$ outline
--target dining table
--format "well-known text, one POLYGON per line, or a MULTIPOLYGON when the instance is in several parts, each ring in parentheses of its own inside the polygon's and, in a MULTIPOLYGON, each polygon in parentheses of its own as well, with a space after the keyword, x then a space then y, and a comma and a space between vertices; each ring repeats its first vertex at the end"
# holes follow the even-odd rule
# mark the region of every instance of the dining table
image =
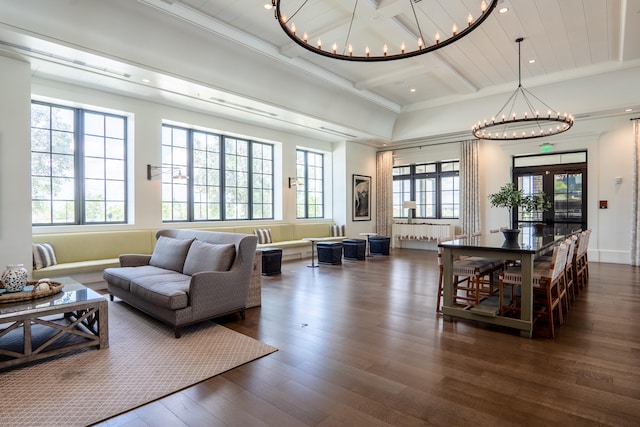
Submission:
POLYGON ((517 329, 523 337, 532 337, 534 320, 533 313, 533 279, 534 261, 536 257, 547 252, 564 239, 564 235, 555 234, 539 235, 535 234, 532 228, 523 228, 519 235, 517 240, 507 241, 501 233, 493 233, 441 242, 437 245, 442 249, 443 261, 443 300, 442 313, 445 321, 451 321, 455 318, 468 319, 517 329), (463 256, 482 257, 520 262, 522 271, 521 306, 520 318, 501 316, 499 312, 499 295, 493 295, 473 306, 461 306, 454 304, 454 290, 453 267, 454 259, 463 256))

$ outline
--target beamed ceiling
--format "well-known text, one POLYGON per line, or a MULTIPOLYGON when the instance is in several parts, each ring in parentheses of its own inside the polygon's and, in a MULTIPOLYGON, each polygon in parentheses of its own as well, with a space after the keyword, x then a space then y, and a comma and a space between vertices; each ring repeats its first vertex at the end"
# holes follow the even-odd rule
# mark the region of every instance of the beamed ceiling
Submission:
MULTIPOLYGON (((497 6, 510 9, 505 15, 495 11, 478 29, 450 46, 410 59, 379 63, 345 62, 312 54, 294 43, 282 32, 271 11, 263 7, 267 0, 223 0, 0 0, 0 54, 29 60, 34 77, 65 82, 203 112, 328 141, 351 140, 379 146, 447 135, 470 137, 470 124, 498 109, 518 83, 517 37, 522 37, 522 82, 527 88, 551 99, 555 108, 569 110, 576 118, 618 113, 628 108, 640 108, 640 0, 503 0, 497 6)), ((367 18, 354 27, 367 33, 367 40, 354 38, 354 44, 380 41, 411 34, 405 9, 408 0, 360 0, 359 7, 367 18)), ((322 37, 327 45, 349 26, 352 3, 342 0, 323 0, 314 10, 314 20, 304 24, 313 38, 322 37)), ((415 3, 421 13, 433 19, 423 32, 448 31, 434 23, 437 19, 478 9, 479 0, 423 0, 415 3)))

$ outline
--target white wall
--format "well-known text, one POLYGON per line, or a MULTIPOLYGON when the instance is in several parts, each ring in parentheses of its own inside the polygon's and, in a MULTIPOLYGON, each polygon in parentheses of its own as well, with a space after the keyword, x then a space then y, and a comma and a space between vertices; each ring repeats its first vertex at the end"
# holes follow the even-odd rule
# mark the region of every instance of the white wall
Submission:
MULTIPOLYGON (((501 141, 480 141, 480 172, 481 228, 484 232, 507 225, 508 217, 504 209, 491 208, 487 197, 512 179, 512 156, 541 153, 539 145, 543 142, 553 143, 553 152, 587 151, 587 203, 588 227, 594 229, 590 239, 589 258, 594 261, 628 264, 630 260, 631 184, 633 169, 633 126, 629 115, 595 119, 584 119, 576 123, 573 129, 563 134, 542 140, 538 139, 527 142, 501 141), (599 200, 608 200, 608 209, 599 209, 599 200), (623 180, 619 185, 614 182, 617 176, 623 180)), ((459 143, 432 146, 394 152, 394 165, 459 158, 459 143)))
POLYGON ((0 56, 0 225, 0 271, 4 271, 4 265, 20 263, 29 269, 32 264, 31 245, 31 209, 30 126, 30 65, 22 61, 0 56))
POLYGON ((376 151, 374 148, 355 143, 347 143, 345 147, 346 171, 345 182, 347 187, 345 204, 346 208, 346 228, 348 237, 355 238, 361 238, 358 233, 372 232, 376 232, 376 215, 375 211, 376 203, 376 198, 375 189, 377 184, 376 169, 376 151), (352 179, 354 174, 368 176, 372 178, 371 184, 372 186, 370 198, 371 208, 371 221, 353 221, 353 183, 352 179))
MULTIPOLYGON (((296 149, 301 148, 322 152, 331 160, 333 149, 332 144, 226 119, 140 100, 129 97, 106 93, 42 79, 34 79, 31 87, 26 84, 27 120, 25 130, 27 183, 30 176, 28 144, 29 138, 29 97, 32 90, 34 98, 54 102, 63 102, 69 105, 91 107, 129 115, 130 119, 129 151, 130 175, 135 178, 130 182, 130 198, 133 202, 130 225, 67 226, 35 227, 33 233, 39 233, 84 231, 89 227, 98 230, 106 230, 132 228, 141 229, 154 229, 163 227, 161 216, 161 184, 159 180, 147 181, 146 176, 146 164, 159 165, 161 160, 161 126, 164 119, 174 124, 190 125, 198 128, 243 136, 258 140, 275 143, 275 170, 276 190, 274 198, 276 221, 296 222, 295 201, 295 189, 288 189, 288 177, 296 177, 296 149)), ((332 188, 334 180, 341 180, 340 176, 334 177, 330 161, 325 175, 328 188, 332 188)), ((326 218, 332 220, 334 213, 334 203, 328 190, 326 218)), ((22 212, 26 213, 30 208, 28 202, 22 212)), ((27 235, 30 242, 31 226, 27 235)), ((30 196, 30 188, 25 193, 30 196)), ((232 226, 234 222, 224 223, 232 226)), ((30 72, 27 66, 26 75, 30 72)), ((171 224, 178 227, 182 224, 171 224)))

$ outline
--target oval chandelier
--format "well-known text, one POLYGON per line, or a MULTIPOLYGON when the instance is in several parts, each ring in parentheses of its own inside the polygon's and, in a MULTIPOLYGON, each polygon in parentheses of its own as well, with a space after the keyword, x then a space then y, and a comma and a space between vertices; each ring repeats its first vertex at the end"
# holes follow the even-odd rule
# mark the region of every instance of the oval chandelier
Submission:
POLYGON ((572 115, 554 110, 545 103, 522 86, 521 79, 521 43, 525 38, 519 38, 515 40, 518 45, 518 86, 499 111, 488 120, 486 119, 480 121, 472 127, 472 133, 477 139, 494 140, 520 140, 552 136, 565 132, 573 126, 574 120, 572 115), (519 111, 523 111, 522 115, 518 115, 519 111))
MULTIPOLYGON (((443 30, 439 27, 435 27, 434 18, 429 14, 430 8, 445 8, 450 6, 428 5, 434 1, 406 0, 408 4, 401 7, 395 4, 390 21, 394 36, 385 41, 373 40, 373 35, 369 33, 369 41, 363 41, 362 36, 354 33, 366 31, 367 19, 371 22, 377 18, 373 9, 381 2, 363 1, 362 10, 358 6, 359 0, 354 0, 349 19, 342 21, 338 18, 330 25, 325 25, 320 29, 311 30, 312 23, 319 25, 327 11, 326 0, 272 0, 272 5, 275 9, 275 17, 286 35, 301 47, 316 54, 340 60, 365 62, 388 61, 413 57, 433 51, 451 44, 465 36, 478 27, 491 14, 499 0, 480 1, 476 11, 468 11, 466 16, 459 16, 460 22, 452 22, 449 17, 446 26, 451 29, 443 30), (320 33, 332 36, 333 40, 323 40, 320 33), (438 28, 432 34, 423 34, 423 30, 438 28), (359 20, 355 18, 359 13, 366 16, 359 20), (323 42, 328 42, 330 47, 326 49, 323 42)), ((460 8, 459 4, 449 10, 439 10, 438 16, 456 16, 454 9, 459 12, 460 8)))

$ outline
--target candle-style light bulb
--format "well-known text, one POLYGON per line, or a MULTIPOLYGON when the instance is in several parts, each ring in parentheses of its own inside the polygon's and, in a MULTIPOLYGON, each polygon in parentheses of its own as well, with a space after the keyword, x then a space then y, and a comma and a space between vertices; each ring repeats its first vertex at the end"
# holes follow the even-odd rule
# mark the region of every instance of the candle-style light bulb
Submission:
POLYGON ((291 31, 295 36, 296 32, 296 28, 295 23, 292 23, 291 26, 291 31))
POLYGON ((439 44, 440 40, 440 35, 438 32, 435 34, 435 38, 436 44, 439 44))
POLYGON ((318 39, 317 43, 317 47, 318 49, 322 49, 322 44, 321 39, 318 39))
POLYGON ((305 32, 303 35, 303 40, 306 44, 308 41, 308 34, 305 32))
POLYGON ((405 52, 405 46, 404 41, 401 45, 401 53, 404 54, 405 52))
POLYGON ((353 48, 351 44, 349 44, 348 48, 349 56, 352 56, 353 54, 353 48))
POLYGON ((335 54, 336 54, 337 50, 337 45, 334 41, 334 44, 332 46, 332 53, 335 54))
POLYGON ((420 37, 418 40, 418 46, 419 50, 422 50, 424 43, 422 38, 420 37))
POLYGON ((365 54, 367 58, 370 56, 370 50, 368 46, 366 46, 365 49, 365 54))
POLYGON ((386 56, 387 56, 388 49, 387 44, 384 44, 383 49, 383 55, 386 56))
POLYGON ((453 36, 456 36, 458 29, 457 25, 454 23, 452 27, 452 32, 453 36))
POLYGON ((471 26, 473 22, 473 18, 471 14, 469 14, 467 18, 468 26, 471 26))
POLYGON ((487 9, 488 6, 487 5, 486 1, 483 0, 481 3, 481 12, 484 13, 487 9))

